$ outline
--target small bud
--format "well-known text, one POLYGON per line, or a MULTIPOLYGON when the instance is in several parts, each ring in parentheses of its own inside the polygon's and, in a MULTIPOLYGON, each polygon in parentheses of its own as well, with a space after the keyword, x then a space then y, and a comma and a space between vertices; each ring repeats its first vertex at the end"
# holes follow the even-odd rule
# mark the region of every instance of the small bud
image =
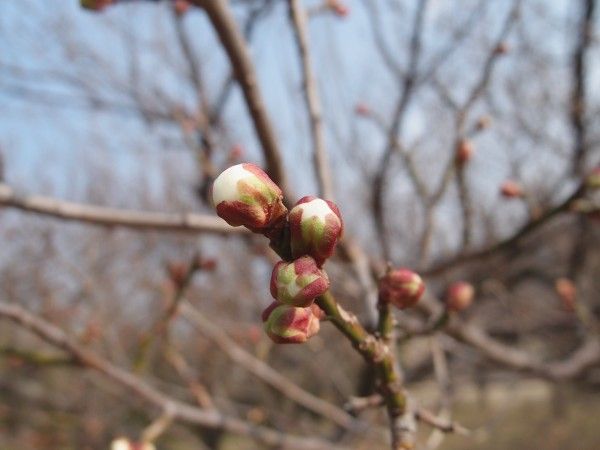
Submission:
POLYGON ((156 450, 154 445, 151 443, 146 442, 146 443, 133 442, 126 438, 119 438, 112 441, 111 445, 110 450, 156 450))
POLYGON ((446 299, 447 309, 451 311, 461 311, 469 307, 473 301, 475 292, 474 288, 469 282, 459 281, 451 284, 447 291, 446 299))
POLYGON ((585 183, 586 188, 593 190, 600 189, 600 166, 595 168, 590 172, 586 178, 585 183))
POLYGON ((314 312, 313 307, 295 307, 276 302, 274 302, 262 312, 262 317, 265 331, 272 341, 279 344, 294 343, 303 343, 311 337, 318 333, 320 326, 320 322, 319 318, 314 312))
POLYGON ((221 173, 214 181, 212 195, 217 214, 232 226, 245 226, 252 231, 258 233, 264 233, 285 219, 287 211, 282 201, 283 197, 281 189, 256 165, 249 163, 244 163, 230 167, 221 173))
POLYGON ((291 250, 294 258, 306 255, 312 256, 319 267, 332 255, 338 240, 343 232, 343 224, 339 210, 336 205, 332 202, 311 196, 307 196, 299 200, 290 212, 289 217, 291 241, 291 250))
POLYGON ((467 163, 472 157, 474 153, 474 147, 471 141, 463 138, 458 143, 456 149, 456 155, 455 155, 457 163, 461 165, 467 163))
POLYGON ((495 53, 498 55, 504 55, 508 53, 509 51, 509 45, 505 42, 500 42, 495 49, 495 53))
POLYGON ((477 131, 481 131, 490 127, 492 123, 492 119, 491 116, 487 115, 483 115, 477 120, 476 127, 477 131))
POLYGON ((233 162, 237 161, 244 156, 245 152, 244 148, 241 144, 237 144, 232 146, 229 152, 228 157, 228 161, 233 162))
POLYGON ((502 196, 506 198, 518 198, 523 197, 524 193, 521 184, 513 180, 506 180, 502 183, 500 191, 502 196))
POLYGON ((101 11, 108 6, 116 2, 116 0, 80 0, 80 6, 85 9, 92 11, 97 11, 97 12, 101 11))
POLYGON ((574 311, 576 303, 576 287, 570 279, 562 277, 564 278, 558 278, 555 282, 555 290, 564 306, 568 311, 574 311))
POLYGON ((329 287, 329 280, 326 273, 317 267, 315 260, 309 256, 303 256, 291 262, 280 261, 274 267, 271 278, 270 289, 272 296, 281 303, 299 307, 306 307, 311 305, 315 298, 326 292, 329 287))
POLYGON ((421 297, 425 289, 424 282, 418 274, 408 269, 400 268, 388 272, 380 279, 379 286, 379 297, 381 301, 391 303, 400 309, 404 309, 414 306, 421 297))
POLYGON ((173 5, 174 10, 177 16, 182 16, 188 11, 191 6, 191 5, 188 0, 174 0, 173 5))
POLYGON ((349 7, 339 0, 327 0, 327 5, 330 10, 336 15, 339 17, 346 17, 350 12, 350 11, 349 7))
POLYGON ((370 108, 367 104, 363 102, 360 102, 355 105, 355 109, 354 110, 355 114, 359 116, 366 117, 370 116, 372 112, 370 108))

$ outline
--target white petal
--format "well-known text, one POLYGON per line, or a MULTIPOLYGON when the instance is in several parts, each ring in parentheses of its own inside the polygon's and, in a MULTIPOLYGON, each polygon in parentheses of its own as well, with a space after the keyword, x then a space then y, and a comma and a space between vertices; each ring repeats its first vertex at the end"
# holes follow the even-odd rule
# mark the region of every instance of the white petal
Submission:
POLYGON ((301 204, 295 207, 302 209, 302 220, 305 220, 315 216, 319 218, 321 221, 325 222, 326 216, 330 214, 335 214, 329 206, 324 200, 318 198, 305 203, 301 204))
POLYGON ((255 177, 255 174, 243 168, 243 164, 239 164, 230 167, 221 173, 215 180, 213 186, 213 203, 215 206, 224 201, 231 201, 238 200, 240 196, 237 185, 239 180, 250 177, 255 177))

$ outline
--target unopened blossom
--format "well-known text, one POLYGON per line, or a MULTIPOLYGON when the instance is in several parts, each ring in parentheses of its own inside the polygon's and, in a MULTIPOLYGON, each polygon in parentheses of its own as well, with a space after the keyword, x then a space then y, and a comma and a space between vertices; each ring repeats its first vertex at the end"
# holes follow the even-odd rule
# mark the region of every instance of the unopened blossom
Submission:
POLYGON ((456 155, 455 155, 457 163, 464 164, 468 162, 473 157, 474 151, 474 147, 472 142, 468 139, 460 139, 456 147, 456 155))
POLYGON ((401 268, 388 271, 379 281, 379 297, 380 301, 391 303, 398 308, 403 309, 414 306, 420 299, 425 289, 425 285, 422 279, 417 273, 405 268, 401 268))
POLYGON ((174 0, 173 5, 174 10, 177 15, 180 16, 184 15, 189 9, 191 6, 190 2, 187 0, 174 0))
POLYGON ((448 310, 453 311, 461 311, 469 307, 473 301, 475 293, 475 289, 470 283, 463 281, 458 281, 451 284, 448 288, 446 295, 446 302, 448 310))
POLYGON ((111 445, 110 450, 156 450, 155 446, 151 443, 145 442, 133 442, 128 439, 123 437, 124 438, 119 438, 112 441, 111 445))
POLYGON ((318 333, 320 326, 320 318, 316 311, 320 311, 316 305, 309 307, 295 307, 278 302, 274 302, 262 312, 262 316, 265 332, 275 343, 282 344, 304 343, 311 337, 318 333))
POLYGON ((331 11, 335 14, 340 17, 346 17, 350 12, 350 10, 348 6, 341 0, 327 0, 327 5, 331 11))
POLYGON ((291 262, 280 261, 275 266, 272 273, 270 286, 270 290, 273 297, 280 302, 294 306, 301 307, 306 307, 311 305, 315 298, 325 293, 329 287, 329 280, 326 273, 318 267, 314 259, 309 256, 303 256, 291 262))
POLYGON ((370 107, 365 103, 364 102, 360 102, 355 105, 355 110, 354 108, 355 114, 356 114, 360 116, 366 117, 370 116, 372 112, 370 107))
POLYGON ((292 209, 289 215, 291 246, 292 256, 296 258, 305 255, 313 257, 319 267, 333 254, 336 245, 343 232, 343 222, 338 208, 333 202, 310 196, 301 198, 292 209))
POLYGON ((264 233, 284 220, 288 210, 283 204, 283 195, 281 190, 268 176, 262 169, 252 163, 244 163, 229 167, 216 178, 213 184, 212 195, 217 214, 232 226, 245 226, 254 232, 264 233))
POLYGON ((502 184, 500 190, 501 195, 506 198, 518 198, 523 197, 524 193, 521 184, 516 181, 512 180, 505 180, 502 184))
POLYGON ((567 310, 571 311, 575 311, 576 301, 576 287, 574 283, 569 278, 564 277, 558 278, 555 282, 555 290, 564 306, 567 310))

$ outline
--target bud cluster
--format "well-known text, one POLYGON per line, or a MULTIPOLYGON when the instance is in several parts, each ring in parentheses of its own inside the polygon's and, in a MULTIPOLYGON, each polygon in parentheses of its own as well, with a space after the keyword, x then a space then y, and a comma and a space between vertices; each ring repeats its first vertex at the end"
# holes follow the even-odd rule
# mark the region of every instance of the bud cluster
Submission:
POLYGON ((310 196, 301 198, 289 212, 283 203, 283 192, 257 165, 244 163, 227 168, 215 179, 212 192, 213 201, 218 215, 232 226, 244 226, 253 232, 262 234, 270 238, 272 247, 289 260, 278 262, 273 269, 270 284, 270 292, 275 300, 261 315, 267 335, 276 343, 302 343, 318 332, 323 313, 313 302, 329 289, 329 279, 322 267, 326 260, 332 256, 336 245, 343 232, 343 224, 340 212, 333 202, 310 196))

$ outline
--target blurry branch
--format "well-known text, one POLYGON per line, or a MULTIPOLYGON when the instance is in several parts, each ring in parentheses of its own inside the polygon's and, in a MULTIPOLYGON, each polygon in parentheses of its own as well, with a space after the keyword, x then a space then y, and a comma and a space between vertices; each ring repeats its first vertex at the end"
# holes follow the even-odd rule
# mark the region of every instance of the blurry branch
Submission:
POLYGON ((387 229, 385 225, 384 204, 384 195, 385 179, 392 155, 395 149, 402 147, 398 145, 398 139, 401 139, 403 120, 407 108, 411 98, 417 77, 423 30, 423 26, 428 0, 420 0, 415 15, 412 35, 410 45, 410 51, 407 74, 401 77, 402 91, 392 118, 392 122, 388 132, 386 147, 375 178, 372 194, 372 204, 378 236, 385 260, 390 260, 390 251, 388 243, 387 229))
POLYGON ((72 365, 76 362, 73 358, 60 355, 38 352, 24 350, 11 347, 0 347, 0 357, 13 358, 19 361, 37 366, 55 366, 72 365))
POLYGON ((300 0, 288 0, 290 16, 300 57, 303 76, 303 87, 310 121, 310 125, 314 149, 313 154, 319 189, 320 196, 330 200, 334 199, 332 178, 325 145, 325 138, 322 117, 322 109, 318 91, 317 82, 314 75, 309 47, 308 24, 308 16, 302 5, 300 0))
POLYGON ((394 57, 385 40, 383 32, 385 28, 378 20, 381 16, 377 8, 378 2, 369 0, 365 0, 364 3, 368 14, 369 20, 375 43, 384 63, 392 74, 399 78, 401 78, 403 74, 403 70, 394 57))
POLYGON ((228 0, 194 0, 194 3, 204 8, 229 58, 235 77, 240 85, 251 117, 253 121, 255 130, 261 143, 267 166, 267 171, 274 182, 280 186, 285 193, 290 192, 283 166, 283 162, 280 149, 259 88, 256 72, 246 41, 241 33, 233 15, 228 0))
POLYGON ((287 397, 305 408, 330 420, 343 428, 356 430, 361 427, 358 421, 341 409, 321 399, 306 391, 248 352, 240 346, 213 322, 205 317, 202 313, 187 303, 180 304, 180 310, 184 318, 196 327, 200 332, 211 340, 236 364, 245 369, 287 397))
POLYGON ((453 421, 444 419, 423 408, 418 408, 415 414, 417 419, 418 420, 429 425, 434 428, 444 433, 454 433, 464 435, 469 435, 470 431, 458 423, 453 421))
POLYGON ((269 428, 254 425, 242 420, 221 413, 213 409, 207 410, 194 407, 173 398, 156 389, 140 378, 116 366, 95 353, 81 346, 68 336, 60 329, 16 304, 0 301, 0 317, 7 319, 33 332, 43 340, 67 352, 82 365, 96 372, 152 405, 169 414, 174 420, 225 431, 251 437, 267 445, 299 449, 312 449, 316 450, 337 448, 334 445, 320 439, 291 436, 269 428))
MULTIPOLYGON (((274 3, 274 0, 264 0, 264 2, 255 7, 250 11, 245 23, 243 31, 244 39, 249 42, 258 23, 260 18, 270 10, 274 3)), ((226 79, 218 95, 213 107, 213 111, 210 120, 211 125, 218 123, 220 119, 228 98, 233 89, 235 81, 235 76, 231 73, 226 79)))
POLYGON ((100 226, 120 226, 139 230, 156 231, 205 232, 226 234, 227 233, 247 233, 247 230, 241 227, 234 228, 225 223, 222 219, 212 216, 187 213, 167 213, 140 211, 103 207, 65 201, 43 196, 19 196, 8 185, 0 183, 0 206, 8 207, 69 221, 78 221, 100 226))
MULTIPOLYGON (((585 373, 589 368, 600 365, 600 337, 587 337, 581 345, 569 355, 562 360, 549 362, 542 361, 536 356, 525 351, 503 343, 492 337, 485 331, 473 324, 455 317, 450 317, 445 327, 442 331, 453 338, 476 349, 489 359, 511 369, 530 373, 540 377, 555 381, 566 380, 576 378, 585 373)), ((433 297, 424 297, 418 305, 433 316, 440 315, 442 306, 433 297)))
POLYGON ((581 0, 582 8, 582 14, 578 39, 573 57, 573 85, 571 97, 571 111, 570 118, 574 132, 575 142, 575 150, 573 156, 573 173, 581 175, 585 169, 586 155, 588 148, 586 124, 586 93, 587 89, 586 82, 586 55, 592 42, 593 20, 594 11, 596 6, 596 0, 581 0))
POLYGON ((455 269, 457 265, 477 261, 495 255, 512 248, 524 239, 554 218, 564 212, 569 212, 569 208, 575 199, 580 197, 583 191, 583 187, 581 184, 569 197, 559 204, 542 214, 537 218, 525 224, 516 232, 508 238, 480 250, 463 253, 457 256, 437 263, 421 272, 424 276, 431 276, 438 275, 450 269, 455 269))

